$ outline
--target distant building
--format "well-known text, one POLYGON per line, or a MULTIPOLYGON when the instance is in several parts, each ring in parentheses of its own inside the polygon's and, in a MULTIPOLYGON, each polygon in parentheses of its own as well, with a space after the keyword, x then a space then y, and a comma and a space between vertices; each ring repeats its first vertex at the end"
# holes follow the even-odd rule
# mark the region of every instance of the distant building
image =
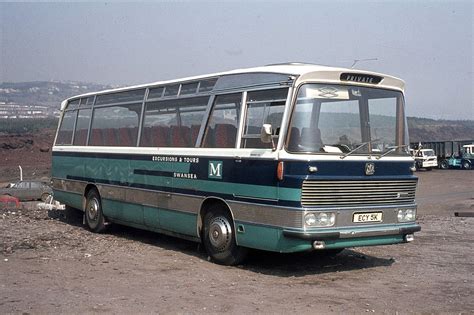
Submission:
POLYGON ((0 103, 0 118, 19 118, 34 119, 51 117, 59 115, 55 112, 55 110, 46 106, 34 105, 30 105, 10 104, 0 103))

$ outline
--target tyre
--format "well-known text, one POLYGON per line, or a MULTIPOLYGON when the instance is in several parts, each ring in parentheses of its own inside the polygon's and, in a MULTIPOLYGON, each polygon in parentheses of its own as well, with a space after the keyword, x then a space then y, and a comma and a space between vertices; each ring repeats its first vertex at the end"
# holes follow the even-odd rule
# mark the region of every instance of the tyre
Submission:
POLYGON ((94 188, 88 192, 86 199, 85 218, 85 222, 88 229, 93 232, 98 233, 104 232, 106 228, 105 219, 103 215, 101 203, 101 199, 99 193, 94 188))
POLYGON ((471 164, 467 161, 463 161, 462 164, 462 168, 467 170, 471 169, 471 164))
POLYGON ((415 170, 418 171, 421 169, 421 164, 417 162, 415 164, 415 170))
POLYGON ((215 205, 208 210, 204 218, 204 226, 202 238, 203 244, 208 254, 213 262, 224 265, 236 265, 242 262, 247 254, 248 250, 247 249, 236 245, 235 236, 235 231, 233 221, 225 207, 220 205, 215 205))
POLYGON ((441 169, 447 169, 449 168, 449 164, 447 160, 443 160, 440 165, 441 169))
POLYGON ((46 202, 51 195, 48 193, 43 193, 41 196, 41 201, 46 202))

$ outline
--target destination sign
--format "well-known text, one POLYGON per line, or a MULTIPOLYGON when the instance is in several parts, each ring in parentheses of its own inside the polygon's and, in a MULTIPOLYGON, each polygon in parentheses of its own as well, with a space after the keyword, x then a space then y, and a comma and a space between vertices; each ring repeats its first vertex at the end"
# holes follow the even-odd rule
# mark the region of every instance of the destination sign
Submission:
POLYGON ((341 82, 342 81, 350 81, 355 82, 372 84, 376 84, 380 83, 383 78, 383 77, 371 75, 364 74, 350 73, 342 73, 340 77, 341 82))

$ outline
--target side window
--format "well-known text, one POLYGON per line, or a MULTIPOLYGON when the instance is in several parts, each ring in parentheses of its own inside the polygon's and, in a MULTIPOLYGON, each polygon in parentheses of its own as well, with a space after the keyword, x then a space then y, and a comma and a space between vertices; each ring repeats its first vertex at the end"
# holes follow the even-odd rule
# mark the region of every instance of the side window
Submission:
POLYGON ((30 187, 29 182, 22 182, 18 183, 16 186, 15 184, 15 188, 20 189, 29 189, 30 187))
POLYGON ((139 120, 141 109, 141 104, 134 104, 130 105, 114 106, 109 107, 95 108, 93 114, 89 145, 98 146, 135 146, 137 141, 139 120))
POLYGON ((37 182, 31 182, 31 189, 40 189, 42 187, 41 183, 37 182))
POLYGON ((204 116, 209 98, 210 97, 202 97, 200 98, 194 98, 183 101, 179 108, 179 115, 180 127, 176 131, 172 130, 172 145, 177 147, 184 146, 189 146, 194 147, 195 145, 204 116))
POLYGON ((99 95, 97 96, 95 105, 103 105, 128 102, 131 103, 138 102, 142 102, 145 94, 145 89, 141 89, 139 90, 135 90, 120 92, 99 95))
POLYGON ((87 135, 88 130, 91 117, 92 111, 91 109, 83 109, 78 111, 78 116, 76 126, 75 134, 73 144, 82 146, 86 145, 87 135))
POLYGON ((74 125, 76 117, 77 111, 73 110, 75 111, 66 111, 61 122, 61 125, 59 129, 56 141, 56 145, 70 145, 72 142, 72 137, 74 125))
POLYGON ((150 102, 146 104, 145 114, 140 145, 146 147, 194 147, 206 109, 209 97, 198 97, 194 98, 154 102, 150 102))
POLYGON ((221 95, 216 97, 208 124, 206 130, 204 138, 203 146, 209 148, 234 148, 236 144, 236 140, 240 108, 241 106, 241 93, 221 95))
POLYGON ((257 91, 248 93, 247 102, 247 110, 244 131, 242 138, 242 148, 272 148, 272 143, 263 143, 260 139, 260 134, 263 124, 272 124, 274 142, 277 143, 286 100, 288 89, 275 89, 273 90, 257 91))

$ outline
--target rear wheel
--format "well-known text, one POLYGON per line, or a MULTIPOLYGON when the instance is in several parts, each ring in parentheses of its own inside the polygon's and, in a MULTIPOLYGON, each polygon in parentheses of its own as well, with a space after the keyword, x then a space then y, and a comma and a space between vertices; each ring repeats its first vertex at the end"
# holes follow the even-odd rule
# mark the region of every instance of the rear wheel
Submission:
POLYGON ((463 161, 462 165, 462 169, 463 168, 468 170, 471 169, 471 164, 467 161, 463 161))
POLYGON ((215 205, 208 210, 204 218, 204 226, 202 238, 204 246, 212 261, 224 265, 236 265, 242 262, 247 254, 248 250, 247 249, 236 245, 235 236, 235 231, 233 221, 226 208, 220 205, 215 205))
POLYGON ((449 164, 447 160, 443 160, 440 165, 441 167, 441 169, 447 169, 449 168, 449 164))
POLYGON ((99 193, 94 188, 88 192, 87 196, 85 212, 85 222, 89 230, 96 233, 100 233, 104 231, 106 227, 105 223, 105 219, 103 215, 101 203, 101 199, 99 193))

